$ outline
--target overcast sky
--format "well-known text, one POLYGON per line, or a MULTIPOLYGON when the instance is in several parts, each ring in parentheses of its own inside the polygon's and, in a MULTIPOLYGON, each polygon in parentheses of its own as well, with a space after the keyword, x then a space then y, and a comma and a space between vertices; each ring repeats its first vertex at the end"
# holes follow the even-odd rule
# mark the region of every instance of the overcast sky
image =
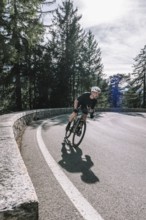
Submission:
MULTIPOLYGON (((90 29, 94 35, 98 43, 102 53, 102 62, 104 66, 104 72, 107 76, 112 75, 118 73, 127 73, 132 72, 133 68, 132 67, 134 63, 134 58, 139 54, 141 49, 146 45, 146 0, 84 0, 73 0, 74 6, 78 8, 78 14, 82 15, 81 22, 81 26, 86 30, 90 29)), ((63 2, 60 0, 56 0, 57 4, 63 2)))

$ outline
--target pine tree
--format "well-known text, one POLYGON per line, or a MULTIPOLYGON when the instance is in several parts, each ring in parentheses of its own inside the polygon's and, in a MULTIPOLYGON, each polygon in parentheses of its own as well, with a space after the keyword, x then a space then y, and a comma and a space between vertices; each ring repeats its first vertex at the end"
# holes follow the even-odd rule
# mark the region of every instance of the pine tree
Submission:
POLYGON ((52 41, 55 44, 54 49, 54 64, 56 67, 56 72, 55 70, 56 75, 54 76, 55 82, 53 89, 53 99, 52 101, 54 106, 67 106, 72 103, 72 97, 74 98, 75 94, 76 78, 78 66, 78 63, 82 41, 82 34, 83 36, 82 30, 80 26, 79 21, 81 18, 81 16, 78 16, 77 13, 78 10, 73 8, 73 4, 70 0, 68 1, 64 1, 61 6, 59 6, 53 18, 53 27, 51 31, 52 41), (56 100, 56 103, 53 101, 56 100))
POLYGON ((50 13, 52 10, 42 11, 42 4, 49 5, 55 2, 55 0, 50 1, 42 0, 33 0, 29 1, 19 0, 6 0, 0 2, 0 13, 1 17, 0 22, 1 26, 0 41, 0 54, 3 54, 0 57, 0 66, 1 72, 0 76, 3 81, 1 80, 3 87, 7 85, 7 99, 10 95, 10 98, 7 103, 7 107, 8 107, 14 110, 21 110, 25 106, 33 107, 33 96, 32 98, 33 90, 32 92, 33 85, 31 80, 32 78, 31 74, 33 70, 31 59, 33 56, 32 52, 34 51, 35 45, 41 44, 43 38, 44 28, 40 20, 43 13, 50 13), (23 100, 29 94, 29 103, 27 103, 27 99, 23 100))
POLYGON ((80 68, 81 74, 80 83, 82 84, 82 88, 81 90, 83 93, 83 90, 87 91, 92 87, 90 86, 96 85, 100 86, 101 82, 102 75, 103 65, 101 62, 101 51, 98 45, 98 44, 94 38, 94 36, 90 30, 89 30, 84 39, 84 42, 82 48, 82 54, 80 62, 80 68))
POLYGON ((4 71, 5 66, 8 69, 5 75, 5 80, 3 83, 9 82, 8 92, 10 92, 11 100, 13 96, 14 103, 10 102, 11 108, 18 110, 22 110, 22 101, 21 88, 22 84, 21 82, 21 78, 23 74, 23 69, 25 57, 26 57, 27 49, 37 42, 42 32, 42 26, 39 21, 39 16, 38 18, 37 12, 40 2, 39 0, 27 1, 19 0, 10 0, 8 1, 3 1, 3 12, 3 25, 1 28, 3 31, 4 35, 3 47, 6 48, 3 59, 4 63, 2 71, 4 71))
POLYGON ((134 91, 140 98, 140 106, 146 107, 146 44, 143 49, 142 49, 138 55, 134 60, 135 62, 134 66, 133 75, 134 79, 132 80, 132 84, 131 82, 134 91))

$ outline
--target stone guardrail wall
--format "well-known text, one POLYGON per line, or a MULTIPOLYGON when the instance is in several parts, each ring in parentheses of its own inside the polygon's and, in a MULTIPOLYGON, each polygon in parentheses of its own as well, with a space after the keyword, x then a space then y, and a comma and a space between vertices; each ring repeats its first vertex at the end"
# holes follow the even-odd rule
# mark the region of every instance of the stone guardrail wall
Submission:
POLYGON ((0 220, 38 220, 38 199, 34 188, 26 168, 20 153, 19 148, 17 143, 25 128, 32 120, 35 120, 49 117, 60 114, 68 113, 72 110, 69 108, 63 108, 59 109, 49 109, 35 110, 23 112, 14 113, 2 115, 0 117, 0 220))
MULTIPOLYGON (((45 118, 60 114, 68 113, 73 109, 69 108, 64 108, 60 109, 49 109, 35 110, 23 112, 7 114, 0 116, 0 220, 38 220, 38 199, 34 188, 20 153, 18 145, 19 140, 26 126, 33 120, 45 118)), ((112 109, 97 109, 97 111, 106 112, 104 111, 117 112, 146 112, 146 109, 112 109)))
POLYGON ((99 112, 146 112, 146 108, 97 108, 96 111, 99 112))

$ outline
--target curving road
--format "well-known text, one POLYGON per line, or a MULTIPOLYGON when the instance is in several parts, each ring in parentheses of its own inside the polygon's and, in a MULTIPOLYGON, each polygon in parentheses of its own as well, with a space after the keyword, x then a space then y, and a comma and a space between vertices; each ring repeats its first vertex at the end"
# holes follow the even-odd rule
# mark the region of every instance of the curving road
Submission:
POLYGON ((88 119, 87 124, 87 130, 84 139, 79 148, 75 149, 69 144, 64 144, 64 133, 68 115, 63 115, 40 121, 34 122, 29 126, 26 129, 22 139, 21 153, 37 193, 40 202, 39 213, 39 220, 80 220, 84 219, 91 220, 146 220, 146 113, 111 113, 97 113, 95 120, 88 119))

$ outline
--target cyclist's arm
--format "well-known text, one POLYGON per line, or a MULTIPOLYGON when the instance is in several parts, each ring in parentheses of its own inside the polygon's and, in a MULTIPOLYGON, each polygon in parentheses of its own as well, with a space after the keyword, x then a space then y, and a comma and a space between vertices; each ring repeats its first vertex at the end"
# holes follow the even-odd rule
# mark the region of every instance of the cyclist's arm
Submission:
POLYGON ((97 103, 97 99, 96 101, 95 99, 91 106, 91 112, 95 112, 95 107, 97 103))
POLYGON ((92 105, 90 111, 90 118, 94 118, 95 107, 97 102, 96 100, 92 105))

